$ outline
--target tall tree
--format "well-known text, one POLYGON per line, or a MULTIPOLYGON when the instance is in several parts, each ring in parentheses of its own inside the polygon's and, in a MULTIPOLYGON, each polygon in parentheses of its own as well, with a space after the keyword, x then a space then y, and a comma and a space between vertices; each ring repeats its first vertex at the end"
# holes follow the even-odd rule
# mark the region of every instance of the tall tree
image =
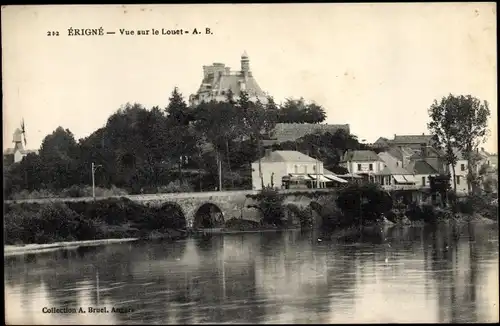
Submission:
POLYGON ((478 150, 480 144, 485 142, 488 133, 487 124, 490 113, 488 102, 482 102, 478 99, 470 95, 465 96, 461 95, 454 98, 459 108, 459 114, 457 114, 457 125, 461 127, 457 129, 458 133, 457 142, 458 147, 462 152, 468 163, 468 174, 467 181, 469 193, 476 191, 479 185, 478 170, 477 164, 479 160, 478 150))
POLYGON ((320 106, 314 103, 307 104, 302 96, 299 100, 287 99, 281 106, 279 110, 278 122, 283 123, 319 123, 323 122, 326 118, 326 114, 324 109, 320 106))
POLYGON ((172 91, 168 106, 165 110, 167 114, 167 119, 166 124, 168 137, 167 142, 168 147, 174 162, 176 162, 178 167, 180 182, 183 183, 182 166, 191 155, 196 152, 196 139, 190 124, 193 119, 190 111, 182 95, 177 87, 172 91))
POLYGON ((274 128, 276 124, 278 112, 273 99, 271 98, 268 102, 267 106, 264 106, 261 101, 257 99, 255 103, 249 101, 248 93, 242 92, 238 101, 238 105, 242 113, 243 119, 243 128, 245 135, 254 140, 257 144, 258 154, 259 176, 262 188, 264 187, 261 162, 262 156, 262 141, 274 128))
POLYGON ((460 113, 460 104, 457 98, 450 94, 446 97, 443 97, 439 103, 435 100, 428 110, 429 115, 431 120, 428 124, 428 128, 433 136, 433 140, 437 146, 444 151, 444 158, 448 166, 451 166, 453 177, 453 181, 454 191, 456 191, 456 183, 455 168, 457 161, 457 157, 455 148, 458 148, 460 133, 459 134, 458 116, 460 113))

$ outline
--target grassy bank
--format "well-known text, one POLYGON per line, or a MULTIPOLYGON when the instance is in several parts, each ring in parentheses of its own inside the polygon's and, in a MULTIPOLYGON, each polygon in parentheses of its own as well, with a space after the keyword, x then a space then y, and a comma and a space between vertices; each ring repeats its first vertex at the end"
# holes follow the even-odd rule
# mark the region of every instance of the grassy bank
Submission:
POLYGON ((98 201, 90 203, 81 202, 51 203, 40 204, 34 203, 11 203, 5 204, 4 213, 4 228, 5 244, 9 245, 28 244, 48 244, 58 242, 132 238, 166 238, 173 239, 185 237, 186 233, 186 227, 184 217, 176 215, 175 211, 169 212, 162 209, 140 205, 125 198, 98 201))

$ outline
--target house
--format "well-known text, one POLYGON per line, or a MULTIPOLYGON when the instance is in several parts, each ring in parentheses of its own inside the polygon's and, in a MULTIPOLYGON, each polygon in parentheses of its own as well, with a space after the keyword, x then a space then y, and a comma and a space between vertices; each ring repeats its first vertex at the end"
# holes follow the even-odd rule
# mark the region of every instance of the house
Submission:
POLYGON ((376 153, 370 150, 349 150, 345 152, 343 157, 340 163, 340 165, 346 168, 350 174, 357 174, 363 176, 366 180, 371 180, 373 175, 379 172, 384 168, 385 164, 376 153))
POLYGON ((13 135, 13 139, 14 147, 5 149, 3 154, 4 158, 4 165, 8 165, 14 163, 20 162, 27 155, 31 153, 39 154, 37 150, 30 150, 24 149, 22 138, 22 132, 19 128, 14 131, 13 135))
POLYGON ((439 171, 436 169, 425 160, 412 160, 407 167, 406 170, 413 174, 416 182, 416 186, 419 188, 430 188, 430 177, 432 177, 440 175, 439 171))
POLYGON ((447 170, 446 163, 444 156, 444 152, 431 146, 423 145, 418 149, 414 149, 414 154, 410 157, 410 161, 418 161, 418 160, 427 162, 431 167, 439 173, 445 174, 447 170))
POLYGON ((384 168, 376 173, 374 177, 375 182, 379 183, 384 189, 389 190, 395 190, 416 189, 416 181, 414 175, 410 172, 404 168, 396 166, 385 166, 384 168))
POLYGON ((262 182, 259 173, 259 161, 252 162, 252 190, 261 190, 263 182, 264 187, 281 188, 285 188, 291 177, 297 180, 301 180, 305 187, 327 187, 327 184, 338 183, 346 183, 347 181, 337 176, 323 167, 323 162, 297 151, 273 151, 266 149, 265 155, 261 158, 260 162, 262 174, 262 182))
MULTIPOLYGON (((455 148, 454 152, 457 158, 457 161, 453 170, 451 164, 448 167, 452 180, 454 179, 456 183, 456 192, 460 194, 468 193, 468 187, 467 178, 469 170, 468 161, 466 157, 463 152, 455 148)), ((474 153, 477 162, 475 168, 475 173, 479 173, 479 171, 482 165, 487 163, 488 159, 488 156, 478 151, 474 153)), ((452 188, 453 186, 453 180, 452 182, 452 188)))

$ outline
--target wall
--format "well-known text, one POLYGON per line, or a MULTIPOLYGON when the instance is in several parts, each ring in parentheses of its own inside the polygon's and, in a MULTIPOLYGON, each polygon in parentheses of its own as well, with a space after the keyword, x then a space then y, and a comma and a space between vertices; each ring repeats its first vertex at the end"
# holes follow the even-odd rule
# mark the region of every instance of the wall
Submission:
POLYGON ((373 174, 381 171, 384 167, 384 162, 378 161, 368 161, 360 162, 350 161, 352 162, 347 162, 346 166, 350 173, 371 173, 373 174), (373 169, 371 172, 369 169, 369 165, 372 164, 373 169), (361 170, 358 170, 358 164, 361 164, 361 170))
POLYGON ((287 162, 286 166, 287 168, 287 173, 290 174, 303 174, 305 173, 310 174, 323 173, 323 163, 321 162, 317 164, 315 163, 313 162, 287 162), (319 170, 317 173, 316 168, 318 164, 319 170))
POLYGON ((421 174, 416 174, 415 176, 416 182, 416 186, 421 187, 430 187, 430 183, 429 178, 431 176, 435 176, 437 175, 421 174), (425 177, 425 183, 426 184, 422 183, 422 178, 425 177))
POLYGON ((19 162, 23 159, 24 155, 18 150, 16 150, 14 154, 14 162, 19 162))
MULTIPOLYGON (((287 175, 286 163, 282 162, 262 162, 261 166, 264 186, 271 186, 271 176, 273 172, 274 174, 273 179, 274 187, 281 188, 282 180, 283 176, 287 175)), ((252 190, 262 190, 261 181, 259 177, 259 166, 257 162, 252 164, 252 190)))
MULTIPOLYGON (((450 168, 450 175, 457 180, 456 188, 456 192, 459 193, 467 193, 468 191, 467 180, 468 168, 468 164, 467 160, 458 160, 456 165, 455 166, 455 174, 453 174, 453 169, 451 169, 451 165, 449 166, 450 168), (464 165, 465 168, 462 172, 461 166, 464 165)), ((451 181, 451 186, 453 190, 453 178, 451 181)))

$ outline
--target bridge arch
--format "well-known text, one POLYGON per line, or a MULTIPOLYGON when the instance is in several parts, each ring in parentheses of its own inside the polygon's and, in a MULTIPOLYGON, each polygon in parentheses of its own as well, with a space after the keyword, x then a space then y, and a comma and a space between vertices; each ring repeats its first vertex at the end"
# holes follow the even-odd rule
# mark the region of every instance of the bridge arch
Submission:
POLYGON ((162 222, 159 222, 158 228, 169 227, 176 229, 187 229, 187 221, 185 212, 179 204, 174 202, 167 202, 163 203, 159 209, 161 215, 165 218, 159 219, 162 222))
POLYGON ((323 220, 323 205, 322 205, 315 201, 311 201, 309 205, 310 206, 312 215, 311 218, 313 224, 318 226, 322 224, 323 220))
POLYGON ((198 207, 194 212, 193 225, 193 229, 208 228, 215 228, 222 227, 224 222, 224 215, 222 210, 217 204, 210 202, 205 202, 198 207))
POLYGON ((301 225, 303 218, 304 220, 304 216, 303 207, 302 209, 296 204, 292 203, 288 203, 284 208, 285 208, 285 218, 289 226, 290 225, 301 225))

